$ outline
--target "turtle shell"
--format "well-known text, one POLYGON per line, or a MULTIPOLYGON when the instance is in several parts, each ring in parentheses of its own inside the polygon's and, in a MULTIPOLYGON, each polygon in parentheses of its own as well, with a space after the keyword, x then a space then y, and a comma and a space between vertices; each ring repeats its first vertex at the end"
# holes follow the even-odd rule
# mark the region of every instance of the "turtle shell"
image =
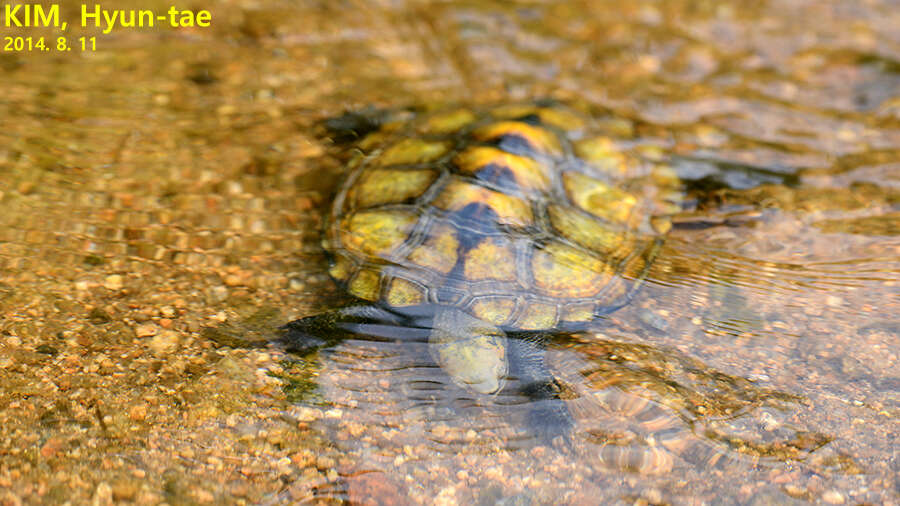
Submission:
POLYGON ((624 305, 645 275, 670 225, 667 216, 676 209, 677 181, 671 168, 654 160, 654 150, 627 138, 630 124, 620 119, 593 116, 576 108, 558 105, 514 104, 475 110, 465 108, 434 111, 391 123, 360 142, 362 153, 350 162, 348 175, 335 198, 324 247, 334 256, 330 274, 354 296, 394 308, 434 304, 454 306, 479 319, 508 329, 535 330, 565 327, 569 323, 584 322, 624 305))

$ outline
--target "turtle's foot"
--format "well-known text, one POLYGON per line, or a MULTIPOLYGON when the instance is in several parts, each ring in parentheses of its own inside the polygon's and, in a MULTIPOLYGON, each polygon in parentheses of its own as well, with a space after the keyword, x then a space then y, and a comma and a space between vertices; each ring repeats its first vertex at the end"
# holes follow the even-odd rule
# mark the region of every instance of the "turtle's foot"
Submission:
POLYGON ((323 348, 331 347, 352 336, 365 336, 373 340, 401 340, 426 341, 431 330, 424 327, 416 320, 373 305, 354 305, 295 320, 281 327, 284 333, 279 340, 286 345, 287 351, 299 354, 307 354, 323 348))
POLYGON ((559 399, 548 399, 540 401, 533 402, 528 415, 528 424, 530 428, 536 435, 539 441, 546 446, 562 450, 570 449, 572 444, 574 422, 571 414, 564 402, 559 399))
POLYGON ((304 355, 335 344, 339 339, 334 331, 329 325, 325 325, 328 314, 306 317, 290 322, 281 327, 284 332, 279 340, 284 344, 288 352, 304 355))
POLYGON ((560 398, 560 386, 553 380, 545 382, 538 382, 525 385, 521 391, 531 400, 528 416, 528 425, 542 443, 550 447, 561 449, 569 449, 571 446, 574 427, 574 419, 564 400, 560 398))

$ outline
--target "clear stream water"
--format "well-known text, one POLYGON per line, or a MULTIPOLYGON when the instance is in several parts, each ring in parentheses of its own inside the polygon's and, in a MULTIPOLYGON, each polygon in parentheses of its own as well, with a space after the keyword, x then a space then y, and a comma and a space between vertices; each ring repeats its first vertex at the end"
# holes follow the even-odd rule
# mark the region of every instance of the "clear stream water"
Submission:
MULTIPOLYGON (((0 500, 5 504, 90 501, 270 503, 461 504, 894 504, 898 502, 898 350, 900 346, 900 35, 900 10, 893 1, 639 2, 272 2, 216 2, 210 29, 121 31, 98 37, 94 53, 0 53, 0 500), (341 302, 320 247, 321 223, 345 156, 316 132, 317 121, 350 109, 501 102, 537 97, 584 100, 622 119, 609 127, 662 148, 689 189, 686 207, 636 301, 586 333, 553 343, 548 354, 576 420, 576 444, 569 452, 546 446, 527 431, 525 399, 511 391, 484 397, 461 390, 430 360, 426 346, 356 339, 315 355, 298 358, 266 344, 278 325, 341 302)), ((61 15, 77 17, 75 4, 61 15)))

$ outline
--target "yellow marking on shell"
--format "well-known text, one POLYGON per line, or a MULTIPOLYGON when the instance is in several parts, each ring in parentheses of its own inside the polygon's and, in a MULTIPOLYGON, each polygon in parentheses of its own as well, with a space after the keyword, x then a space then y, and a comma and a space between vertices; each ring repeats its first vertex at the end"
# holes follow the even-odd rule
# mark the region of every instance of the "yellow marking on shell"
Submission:
POLYGON ((681 185, 681 181, 674 168, 669 165, 661 164, 655 164, 651 170, 651 178, 655 184, 661 187, 672 189, 678 189, 681 185))
POLYGON ((519 317, 517 326, 524 330, 538 330, 551 328, 555 326, 557 322, 557 310, 556 306, 537 302, 528 302, 519 317))
POLYGON ((656 216, 650 218, 650 223, 653 230, 659 234, 667 234, 671 230, 672 226, 672 222, 671 218, 664 216, 656 216))
POLYGON ((430 134, 445 134, 455 132, 474 121, 476 118, 475 114, 469 110, 463 109, 443 113, 439 113, 432 116, 421 125, 420 132, 430 134))
POLYGON ((606 173, 620 177, 626 175, 629 169, 629 160, 615 144, 610 138, 602 136, 579 140, 574 145, 574 150, 577 156, 606 173))
POLYGON ((620 251, 626 245, 629 234, 624 231, 619 231, 586 215, 572 207, 552 204, 547 209, 551 224, 556 231, 563 236, 586 248, 599 253, 603 256, 608 256, 620 251))
POLYGON ((615 137, 629 139, 634 137, 635 133, 635 128, 633 122, 630 120, 622 118, 611 117, 609 118, 600 119, 595 121, 598 130, 605 132, 615 137))
POLYGON ((473 184, 452 178, 434 200, 432 204, 437 207, 449 211, 458 211, 470 204, 483 204, 489 207, 497 214, 499 223, 507 225, 524 227, 533 224, 533 216, 530 206, 524 201, 516 197, 498 192, 473 184))
MULTIPOLYGON (((652 167, 650 177, 653 186, 658 188, 655 209, 656 214, 675 214, 681 211, 682 206, 685 196, 681 188, 682 183, 676 172, 671 166, 663 164, 657 164, 652 167)), ((656 230, 660 230, 659 224, 654 224, 651 217, 651 224, 656 230)), ((669 228, 663 227, 667 232, 669 228)))
POLYGON ((473 133, 474 139, 482 141, 492 141, 504 136, 510 135, 522 138, 537 152, 548 155, 560 156, 562 152, 558 137, 552 132, 543 128, 516 121, 503 121, 479 127, 473 133))
POLYGON ((372 210, 355 212, 342 221, 340 229, 341 241, 344 248, 355 253, 382 258, 390 258, 391 254, 406 240, 418 218, 413 212, 400 210, 372 210))
POLYGON ((427 239, 410 253, 409 260, 415 264, 445 274, 449 273, 457 262, 459 245, 455 228, 445 224, 437 224, 429 230, 427 239))
POLYGON ((563 174, 563 182, 566 192, 571 200, 576 206, 589 213, 615 223, 627 224, 637 203, 637 199, 632 195, 615 187, 609 185, 604 182, 574 171, 568 171, 563 174))
POLYGON ((497 325, 501 325, 507 322, 511 316, 516 306, 516 300, 505 297, 483 297, 473 302, 471 308, 472 314, 476 317, 480 319, 497 325))
POLYGON ((355 267, 353 263, 343 255, 339 254, 336 254, 329 269, 329 273, 332 278, 340 282, 347 282, 353 274, 355 267))
POLYGON ((613 277, 613 272, 610 266, 599 259, 575 248, 556 242, 550 242, 544 248, 535 250, 532 260, 532 270, 536 287, 546 294, 555 297, 576 298, 592 296, 601 290, 613 277))
POLYGON ((364 172, 351 190, 352 199, 356 208, 365 208, 394 203, 402 203, 419 196, 426 191, 438 176, 437 171, 429 170, 374 169, 364 172))
POLYGON ((550 125, 558 128, 564 131, 570 131, 582 129, 585 125, 585 121, 582 117, 567 109, 556 107, 540 107, 532 105, 523 104, 521 105, 514 105, 500 106, 492 110, 491 113, 494 117, 501 119, 515 119, 530 115, 537 115, 543 125, 550 125))
POLYGON ((648 145, 643 145, 635 148, 635 150, 643 157, 650 160, 657 161, 662 161, 665 157, 665 152, 660 146, 648 145))
POLYGON ((413 117, 412 113, 408 111, 392 113, 387 121, 380 124, 377 130, 365 136, 356 146, 365 152, 368 152, 379 147, 385 146, 385 142, 392 138, 398 132, 405 129, 413 117))
POLYGON ((590 321, 594 319, 595 307, 593 303, 589 303, 587 304, 570 304, 563 308, 560 317, 561 321, 572 322, 579 322, 590 321))
POLYGON ((491 114, 494 118, 507 120, 519 118, 536 113, 539 108, 538 106, 531 104, 509 104, 498 106, 492 109, 491 114))
POLYGON ((585 121, 583 117, 567 109, 555 108, 541 108, 537 113, 543 124, 551 125, 566 131, 581 130, 585 125, 585 121))
POLYGON ((378 300, 380 293, 380 276, 378 272, 368 269, 361 269, 356 274, 348 285, 347 289, 349 293, 364 300, 373 301, 378 300))
POLYGON ((367 153, 377 147, 384 145, 386 141, 390 138, 391 132, 386 131, 383 128, 364 137, 357 145, 360 149, 367 153))
POLYGON ((386 302, 392 306, 400 307, 420 304, 425 301, 425 295, 423 290, 420 286, 402 278, 393 278, 389 284, 386 294, 386 302))
POLYGON ((483 240, 474 248, 467 253, 464 259, 464 276, 466 280, 475 281, 489 279, 505 281, 514 281, 516 277, 516 255, 512 244, 507 240, 497 237, 490 237, 483 240))
POLYGON ((506 152, 498 148, 485 146, 471 147, 460 153, 455 157, 454 162, 464 174, 477 175, 483 169, 491 165, 505 167, 512 174, 518 187, 524 190, 530 190, 546 192, 550 187, 550 179, 547 173, 547 168, 536 160, 506 152))
POLYGON ((384 150, 384 151, 378 158, 379 165, 383 166, 403 164, 411 164, 431 162, 443 156, 447 152, 448 148, 447 143, 440 141, 430 141, 414 138, 407 138, 400 141, 384 150))

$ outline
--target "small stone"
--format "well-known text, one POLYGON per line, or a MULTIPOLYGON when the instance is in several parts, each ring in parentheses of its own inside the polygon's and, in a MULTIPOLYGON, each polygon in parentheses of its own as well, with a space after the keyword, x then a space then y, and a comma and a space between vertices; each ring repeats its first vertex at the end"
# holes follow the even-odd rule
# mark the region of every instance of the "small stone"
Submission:
POLYGON ((236 497, 246 497, 250 491, 249 486, 245 483, 236 483, 230 486, 230 494, 236 497))
POLYGON ((840 297, 831 295, 826 298, 825 302, 827 306, 832 307, 839 307, 843 305, 843 299, 840 297))
POLYGON ((484 471, 484 477, 489 480, 494 481, 500 480, 503 478, 503 474, 499 467, 495 466, 489 468, 484 471))
POLYGON ((371 504, 394 505, 410 504, 406 499, 411 491, 405 490, 384 473, 378 472, 370 472, 372 473, 352 474, 344 478, 347 484, 347 492, 350 504, 371 504))
POLYGON ((160 315, 166 318, 173 318, 176 316, 176 312, 174 308, 170 306, 164 306, 160 308, 160 315))
POLYGON ((445 435, 446 435, 448 431, 448 427, 443 424, 437 424, 432 430, 432 435, 439 439, 443 439, 445 435))
POLYGON ((329 410, 325 412, 325 417, 328 418, 338 419, 342 418, 342 410, 337 408, 334 408, 329 410))
POLYGON ((322 418, 322 412, 317 409, 306 407, 300 407, 294 411, 293 416, 300 422, 311 422, 322 418))
POLYGON ((147 408, 145 404, 137 404, 139 405, 132 406, 129 411, 129 418, 133 421, 141 421, 145 419, 147 414, 147 408))
POLYGON ((53 437, 48 439, 45 444, 41 447, 40 452, 41 456, 45 458, 49 458, 55 455, 62 449, 64 445, 64 441, 59 438, 53 437))
POLYGON ((237 275, 232 274, 225 277, 224 281, 226 285, 231 287, 238 286, 242 285, 243 283, 242 279, 237 275))
POLYGON ((644 497, 649 503, 654 504, 661 504, 663 499, 661 491, 655 488, 651 488, 644 492, 644 497))
POLYGON ((283 457, 277 461, 276 461, 275 465, 279 470, 283 474, 287 474, 290 470, 292 463, 291 458, 287 457, 283 457))
POLYGON ((104 283, 104 287, 110 290, 119 290, 123 288, 124 284, 124 280, 122 276, 117 274, 106 276, 104 283))
POLYGON ((158 333, 159 329, 155 324, 149 323, 138 325, 135 329, 135 333, 137 337, 148 337, 156 335, 158 333))
POLYGON ((93 496, 92 503, 94 506, 107 505, 113 505, 113 489, 107 482, 102 482, 97 485, 93 496))
POLYGON ((459 503, 456 497, 456 492, 455 488, 451 487, 446 487, 440 491, 434 501, 434 505, 454 505, 459 503))
POLYGON ((786 484, 784 488, 785 493, 792 497, 797 498, 803 497, 806 491, 802 488, 792 484, 786 484))
POLYGON ((822 496, 822 500, 830 504, 843 504, 845 501, 844 496, 839 492, 835 490, 830 490, 825 492, 822 496))
POLYGON ((309 450, 305 450, 295 453, 290 456, 291 462, 298 467, 302 468, 314 465, 315 461, 315 456, 309 450))
POLYGON ((768 412, 763 412, 761 419, 763 425, 763 429, 768 432, 774 431, 779 428, 781 424, 768 412))
POLYGON ((170 330, 166 330, 157 335, 150 340, 149 346, 152 352, 158 357, 168 355, 174 352, 179 348, 180 342, 180 337, 178 333, 170 330))
POLYGON ((214 302, 222 302, 228 298, 228 288, 224 286, 219 285, 214 287, 210 290, 210 295, 214 302))
POLYGON ((214 502, 215 498, 213 494, 207 490, 203 489, 199 489, 194 492, 194 496, 198 502, 202 504, 206 504, 214 502))
POLYGON ((858 134, 852 130, 846 128, 842 128, 837 131, 837 138, 842 141, 847 142, 855 142, 858 138, 858 134))
POLYGON ((136 497, 139 490, 139 486, 138 483, 132 480, 122 479, 113 484, 112 489, 113 499, 116 501, 131 501, 136 497))
POLYGON ((319 456, 316 461, 316 466, 320 469, 327 469, 335 467, 336 463, 335 459, 325 456, 319 456))
POLYGON ((357 438, 362 435, 365 431, 365 426, 359 423, 352 423, 347 426, 348 431, 352 437, 357 438))
POLYGON ((28 195, 34 192, 36 186, 33 182, 29 181, 21 181, 17 187, 17 191, 23 195, 28 195))

